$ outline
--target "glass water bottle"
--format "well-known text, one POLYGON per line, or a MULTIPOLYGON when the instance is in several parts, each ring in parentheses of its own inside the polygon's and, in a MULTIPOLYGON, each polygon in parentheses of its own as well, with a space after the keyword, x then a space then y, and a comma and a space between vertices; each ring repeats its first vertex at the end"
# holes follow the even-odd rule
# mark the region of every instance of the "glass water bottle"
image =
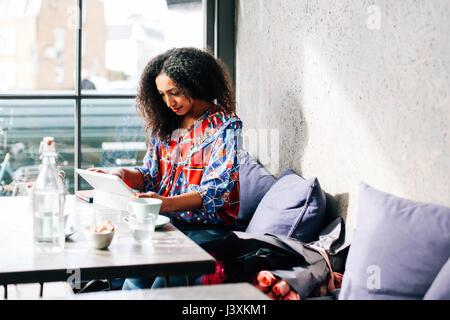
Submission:
POLYGON ((57 154, 55 148, 53 137, 44 137, 40 145, 40 150, 42 162, 42 167, 33 188, 32 195, 33 213, 34 219, 33 224, 34 238, 34 242, 37 249, 42 252, 59 252, 63 251, 65 243, 64 213, 65 191, 62 180, 58 174, 56 164, 56 160, 57 154))

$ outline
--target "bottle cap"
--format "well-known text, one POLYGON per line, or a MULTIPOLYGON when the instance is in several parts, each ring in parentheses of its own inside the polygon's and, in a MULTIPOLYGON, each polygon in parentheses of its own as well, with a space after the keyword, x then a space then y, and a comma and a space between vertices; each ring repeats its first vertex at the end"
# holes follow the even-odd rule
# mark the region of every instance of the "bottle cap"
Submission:
POLYGON ((40 144, 39 152, 41 155, 41 159, 44 154, 47 155, 56 156, 56 152, 54 142, 54 137, 44 137, 40 144))
POLYGON ((47 144, 48 145, 50 145, 54 143, 54 137, 44 137, 43 140, 43 142, 47 144))

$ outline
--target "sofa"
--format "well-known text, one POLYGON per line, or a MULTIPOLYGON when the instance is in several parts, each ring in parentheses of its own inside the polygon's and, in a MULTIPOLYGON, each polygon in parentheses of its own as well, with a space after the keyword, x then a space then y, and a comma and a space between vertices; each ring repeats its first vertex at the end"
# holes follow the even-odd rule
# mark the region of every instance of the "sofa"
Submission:
MULTIPOLYGON (((350 238, 344 232, 339 236, 340 247, 347 249, 342 265, 333 264, 343 275, 341 286, 333 292, 328 292, 324 299, 354 300, 429 299, 435 300, 450 299, 450 208, 437 204, 417 202, 392 195, 361 182, 359 192, 359 204, 357 222, 350 238)), ((244 234, 259 237, 274 236, 295 241, 303 245, 316 242, 323 237, 323 232, 336 218, 324 192, 317 177, 305 179, 288 168, 278 179, 272 175, 245 151, 240 160, 240 181, 241 205, 235 228, 244 234)), ((312 290, 307 290, 311 295, 301 297, 302 299, 313 298, 312 290)), ((291 284, 297 279, 290 279, 291 284)))

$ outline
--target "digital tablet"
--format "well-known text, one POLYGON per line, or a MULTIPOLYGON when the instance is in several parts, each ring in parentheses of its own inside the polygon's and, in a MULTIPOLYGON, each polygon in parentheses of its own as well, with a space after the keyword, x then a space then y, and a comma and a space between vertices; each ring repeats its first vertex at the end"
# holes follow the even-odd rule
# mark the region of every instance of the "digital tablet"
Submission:
POLYGON ((134 194, 134 191, 128 186, 124 183, 122 179, 115 175, 107 174, 85 170, 76 168, 75 171, 93 187, 96 189, 107 192, 126 196, 130 196, 134 194))

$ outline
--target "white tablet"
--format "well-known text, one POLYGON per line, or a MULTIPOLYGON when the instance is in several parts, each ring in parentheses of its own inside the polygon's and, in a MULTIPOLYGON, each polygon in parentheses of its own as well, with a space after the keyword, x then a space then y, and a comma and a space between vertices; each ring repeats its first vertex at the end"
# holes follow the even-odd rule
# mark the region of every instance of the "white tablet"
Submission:
POLYGON ((122 179, 115 175, 107 174, 85 170, 76 168, 75 171, 83 178, 93 187, 96 189, 103 191, 121 195, 130 196, 134 194, 134 191, 124 183, 122 179))

